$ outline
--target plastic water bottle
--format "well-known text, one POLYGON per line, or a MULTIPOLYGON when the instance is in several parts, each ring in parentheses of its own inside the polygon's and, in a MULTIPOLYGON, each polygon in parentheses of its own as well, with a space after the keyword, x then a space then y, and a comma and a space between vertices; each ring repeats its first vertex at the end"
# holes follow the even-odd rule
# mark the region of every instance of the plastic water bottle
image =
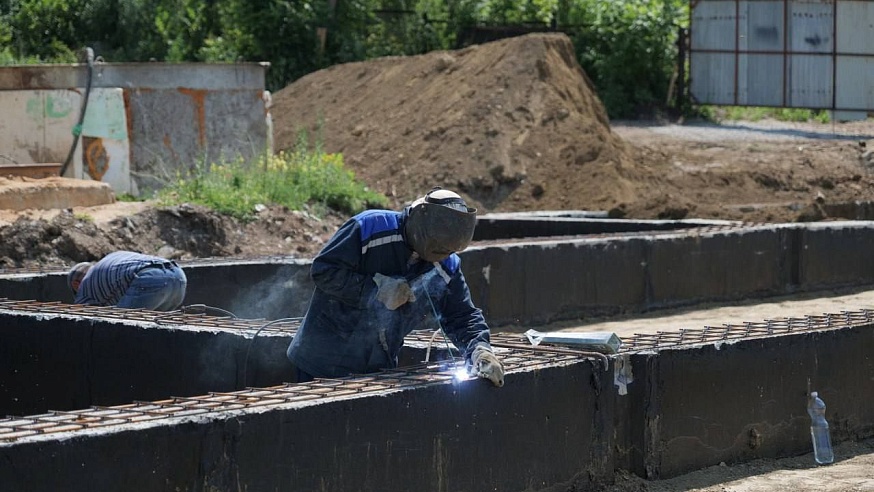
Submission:
POLYGON ((833 462, 834 458, 830 435, 829 426, 825 416, 826 405, 818 396, 818 392, 811 392, 807 409, 811 419, 811 435, 813 446, 815 461, 819 464, 829 464, 833 462))

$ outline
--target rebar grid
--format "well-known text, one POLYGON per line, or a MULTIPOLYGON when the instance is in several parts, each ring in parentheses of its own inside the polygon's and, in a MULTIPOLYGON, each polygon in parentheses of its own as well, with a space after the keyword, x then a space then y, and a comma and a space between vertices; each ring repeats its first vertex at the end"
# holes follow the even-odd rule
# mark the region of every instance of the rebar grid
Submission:
MULTIPOLYGON (((778 318, 757 322, 746 322, 739 324, 726 324, 720 327, 706 326, 702 329, 688 329, 650 334, 636 334, 623 340, 620 352, 630 352, 668 347, 777 335, 805 331, 812 331, 870 324, 874 321, 874 310, 863 309, 855 311, 846 311, 794 318, 778 318)), ((223 316, 211 316, 204 314, 189 314, 178 311, 164 313, 146 310, 77 305, 54 302, 24 301, 0 298, 0 309, 30 313, 76 315, 131 321, 151 322, 161 325, 187 325, 196 327, 219 328, 254 334, 269 324, 269 330, 293 336, 300 326, 301 318, 292 318, 267 322, 255 319, 242 319, 223 316)), ((501 333, 492 333, 492 340, 496 345, 507 344, 513 348, 520 348, 519 344, 529 344, 523 334, 501 333)), ((433 331, 413 331, 405 339, 425 344, 432 344, 433 331)), ((445 339, 441 338, 433 341, 434 348, 446 349, 450 347, 445 339)))
POLYGON ((670 229, 639 230, 620 232, 605 232, 586 234, 585 233, 526 237, 507 239, 495 239, 476 241, 472 244, 491 245, 508 245, 516 243, 536 243, 590 239, 629 238, 674 235, 699 236, 706 234, 712 234, 729 231, 735 231, 767 224, 750 222, 739 222, 726 224, 689 224, 684 228, 670 229))
MULTIPOLYGON (((0 420, 0 441, 10 442, 29 437, 153 421, 163 419, 201 415, 316 400, 329 400, 352 395, 372 394, 399 388, 422 386, 459 380, 457 371, 465 366, 458 361, 448 360, 339 379, 318 379, 304 383, 288 383, 278 386, 263 388, 250 388, 234 392, 211 392, 206 395, 190 397, 173 397, 169 399, 151 402, 138 402, 115 406, 93 406, 87 409, 70 411, 51 411, 44 414, 22 417, 8 417, 0 420)), ((522 350, 511 350, 504 354, 502 360, 507 370, 553 365, 558 362, 576 360, 577 356, 562 354, 540 354, 522 350)))
POLYGON ((673 235, 680 234, 696 236, 730 231, 734 231, 764 225, 763 223, 745 222, 736 222, 738 223, 718 224, 689 224, 687 227, 675 229, 651 230, 632 231, 617 233, 606 233, 598 235, 597 237, 603 237, 620 236, 624 237, 673 235))
MULTIPOLYGON (((58 301, 46 302, 27 300, 12 300, 0 297, 0 309, 30 313, 86 316, 117 320, 129 321, 150 322, 160 325, 188 325, 198 327, 227 329, 242 332, 254 332, 260 329, 268 322, 262 319, 244 319, 227 316, 213 316, 202 313, 187 313, 180 310, 168 312, 158 312, 149 310, 67 304, 58 301)), ((271 321, 268 331, 280 332, 293 335, 300 326, 300 319, 294 319, 271 321)))
MULTIPOLYGON (((192 258, 176 262, 183 268, 190 266, 201 265, 224 265, 228 263, 250 263, 255 262, 273 264, 286 264, 298 261, 305 261, 309 259, 291 255, 263 255, 261 256, 237 256, 215 257, 206 257, 192 258)), ((0 268, 0 275, 29 274, 48 274, 67 273, 71 266, 57 265, 42 265, 40 266, 29 266, 0 268)))
MULTIPOLYGON (((454 381, 463 363, 460 359, 449 359, 370 374, 340 379, 325 379, 266 388, 249 388, 235 392, 216 392, 194 397, 175 397, 165 400, 108 407, 97 406, 77 411, 52 411, 41 415, 0 419, 0 441, 13 441, 27 437, 163 419, 322 399, 326 400, 351 395, 369 394, 398 388, 454 381)), ((860 310, 795 318, 781 318, 763 321, 647 334, 637 334, 623 341, 622 353, 733 340, 738 340, 874 324, 874 310, 860 310)), ((39 313, 73 314, 118 319, 238 329, 248 331, 262 329, 267 325, 259 320, 243 320, 235 318, 98 307, 0 299, 0 309, 39 313)), ((567 348, 546 346, 530 347, 523 334, 493 333, 492 342, 499 350, 506 371, 526 370, 589 358, 607 360, 604 356, 567 348)), ((432 344, 433 331, 418 331, 410 334, 408 340, 432 344)), ((299 326, 298 318, 279 328, 292 335, 299 326)), ((441 337, 433 341, 435 348, 450 349, 447 340, 441 337)))
POLYGON ((702 329, 683 329, 671 332, 659 332, 652 334, 636 334, 629 338, 623 339, 620 353, 657 349, 682 345, 691 345, 724 341, 758 338, 792 333, 807 332, 867 325, 871 325, 874 320, 874 310, 863 309, 854 311, 843 311, 839 313, 829 313, 793 318, 779 318, 756 322, 746 322, 739 324, 725 324, 719 327, 706 326, 702 329))

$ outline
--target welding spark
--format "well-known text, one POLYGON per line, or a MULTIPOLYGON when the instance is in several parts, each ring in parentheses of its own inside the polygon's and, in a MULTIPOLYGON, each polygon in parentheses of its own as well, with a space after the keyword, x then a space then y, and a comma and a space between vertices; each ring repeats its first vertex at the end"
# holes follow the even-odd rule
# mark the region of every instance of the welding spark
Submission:
POLYGON ((461 382, 470 379, 470 375, 465 367, 459 367, 453 371, 453 379, 457 382, 461 382))

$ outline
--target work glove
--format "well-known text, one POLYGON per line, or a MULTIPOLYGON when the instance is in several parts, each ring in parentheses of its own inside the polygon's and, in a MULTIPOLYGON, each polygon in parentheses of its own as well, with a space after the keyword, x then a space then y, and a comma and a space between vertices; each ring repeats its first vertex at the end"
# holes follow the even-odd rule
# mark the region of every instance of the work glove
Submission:
POLYGON ((373 279, 378 288, 377 299, 381 302, 390 310, 395 310, 408 302, 415 302, 416 298, 409 284, 402 278, 394 278, 378 273, 374 275, 373 279))
POLYGON ((501 388, 504 384, 504 369, 502 364, 492 351, 482 346, 477 346, 474 350, 471 356, 471 363, 472 371, 476 376, 490 380, 496 386, 501 388))

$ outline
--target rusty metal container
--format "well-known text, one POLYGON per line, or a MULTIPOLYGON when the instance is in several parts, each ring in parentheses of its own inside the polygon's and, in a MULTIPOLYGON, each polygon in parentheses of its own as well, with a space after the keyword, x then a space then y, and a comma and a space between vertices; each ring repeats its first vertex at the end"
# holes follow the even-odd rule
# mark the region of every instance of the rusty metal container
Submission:
POLYGON ((265 87, 266 63, 207 64, 200 63, 96 63, 90 70, 87 64, 12 66, 0 67, 0 153, 16 163, 65 163, 73 148, 72 159, 63 176, 108 182, 116 193, 129 193, 136 196, 160 188, 178 174, 197 165, 209 164, 240 157, 246 159, 272 151, 272 126, 269 112, 270 96, 265 87))

